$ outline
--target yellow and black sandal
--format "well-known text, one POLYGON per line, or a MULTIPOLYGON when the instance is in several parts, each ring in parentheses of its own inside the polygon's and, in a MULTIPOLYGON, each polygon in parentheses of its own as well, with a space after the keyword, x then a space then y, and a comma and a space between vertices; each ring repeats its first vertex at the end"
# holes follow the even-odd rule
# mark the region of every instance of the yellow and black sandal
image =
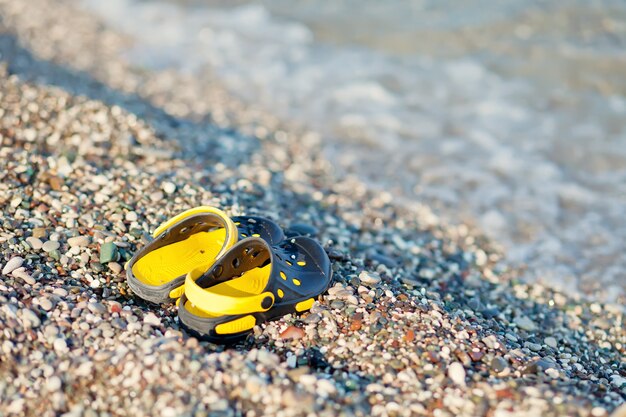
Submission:
POLYGON ((285 237, 282 230, 278 225, 268 219, 252 216, 229 217, 221 210, 208 206, 201 206, 186 211, 176 216, 159 226, 153 234, 154 240, 136 253, 126 265, 127 281, 134 293, 145 300, 155 303, 171 302, 181 296, 187 272, 199 268, 207 269, 240 239, 250 236, 257 236, 272 243, 279 242, 285 237))
POLYGON ((187 274, 184 287, 185 291, 179 301, 179 318, 184 327, 194 336, 216 343, 232 343, 246 336, 256 324, 278 318, 286 314, 306 311, 310 309, 316 297, 328 288, 332 274, 330 260, 321 245, 311 238, 299 236, 273 245, 259 238, 244 239, 234 246, 208 270, 197 269, 187 274))

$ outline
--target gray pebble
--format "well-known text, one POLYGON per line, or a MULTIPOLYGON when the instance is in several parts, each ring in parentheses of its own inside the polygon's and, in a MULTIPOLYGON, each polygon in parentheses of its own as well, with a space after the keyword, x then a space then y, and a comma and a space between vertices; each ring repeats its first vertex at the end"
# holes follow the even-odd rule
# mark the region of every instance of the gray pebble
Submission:
POLYGON ((525 316, 519 316, 521 317, 516 317, 515 322, 516 325, 520 328, 527 331, 531 332, 537 329, 535 324, 532 320, 525 316))
POLYGON ((508 364, 508 362, 503 358, 499 356, 495 356, 491 362, 491 368, 494 372, 499 373, 503 371, 507 368, 508 364))
POLYGON ((87 304, 87 306, 88 310, 94 314, 101 315, 107 312, 108 311, 106 306, 98 302, 92 302, 87 304))
POLYGON ((549 336, 551 337, 547 337, 544 339, 544 343, 548 346, 554 349, 556 349, 558 345, 557 342, 557 340, 553 337, 549 336))

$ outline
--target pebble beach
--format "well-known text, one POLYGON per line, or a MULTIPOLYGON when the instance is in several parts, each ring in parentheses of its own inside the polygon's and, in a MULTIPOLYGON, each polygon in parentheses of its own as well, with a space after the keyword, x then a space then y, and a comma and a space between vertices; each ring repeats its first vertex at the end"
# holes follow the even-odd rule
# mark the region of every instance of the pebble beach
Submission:
POLYGON ((446 224, 420 202, 395 201, 391 194, 373 190, 355 176, 337 176, 321 152, 318 135, 288 125, 231 97, 209 73, 200 78, 170 70, 150 71, 127 64, 122 52, 134 40, 112 29, 72 0, 0 1, 0 416, 414 416, 625 416, 626 391, 626 330, 623 306, 598 302, 519 279, 521 272, 507 266, 505 253, 471 226, 446 224), (134 296, 127 285, 122 266, 164 220, 197 205, 215 205, 234 215, 247 214, 269 216, 287 229, 315 236, 324 246, 333 262, 334 282, 306 314, 290 315, 255 328, 247 339, 234 347, 217 346, 188 336, 181 328, 174 305, 151 305, 134 296))

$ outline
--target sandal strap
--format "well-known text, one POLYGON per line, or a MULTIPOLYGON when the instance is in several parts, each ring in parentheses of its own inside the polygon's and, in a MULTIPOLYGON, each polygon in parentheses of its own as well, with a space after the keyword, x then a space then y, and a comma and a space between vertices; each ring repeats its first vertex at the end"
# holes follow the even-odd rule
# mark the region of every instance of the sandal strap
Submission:
POLYGON ((274 305, 274 295, 270 292, 266 292, 256 295, 241 297, 235 297, 207 292, 194 281, 201 275, 204 271, 196 270, 188 273, 186 277, 184 288, 185 295, 195 307, 208 314, 233 315, 267 311, 274 305))

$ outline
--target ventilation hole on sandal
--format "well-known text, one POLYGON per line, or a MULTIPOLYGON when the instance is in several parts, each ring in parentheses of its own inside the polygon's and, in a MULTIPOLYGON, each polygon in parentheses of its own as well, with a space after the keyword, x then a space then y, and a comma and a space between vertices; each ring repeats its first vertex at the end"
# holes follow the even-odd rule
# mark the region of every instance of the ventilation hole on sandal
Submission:
POLYGON ((300 266, 306 266, 306 261, 299 261, 296 263, 300 266))
POLYGON ((200 250, 200 253, 203 254, 206 252, 204 250, 200 250))
POLYGON ((293 277, 292 281, 296 286, 300 286, 301 284, 301 283, 298 279, 294 278, 293 277))
POLYGON ((260 255, 261 252, 259 251, 255 251, 257 252, 254 252, 250 255, 254 258, 255 258, 260 255))
POLYGON ((277 292, 278 297, 282 298, 284 295, 284 293, 282 289, 278 289, 277 292))
POLYGON ((248 222, 254 224, 256 224, 257 223, 255 219, 251 218, 248 218, 248 222))
POLYGON ((246 248, 243 250, 243 254, 246 255, 252 250, 250 248, 246 248))
POLYGON ((183 227, 180 231, 179 233, 182 234, 184 234, 188 232, 190 228, 188 227, 183 227))
POLYGON ((260 234, 256 233, 252 234, 253 237, 260 237, 260 234))
POLYGON ((294 265, 289 261, 286 261, 286 264, 290 266, 294 265))
POLYGON ((247 234, 243 233, 241 233, 242 238, 243 237, 247 237, 247 234))
POLYGON ((240 226, 242 224, 240 222, 236 222, 234 223, 236 226, 240 226))
POLYGON ((240 266, 240 262, 239 258, 235 258, 234 260, 233 258, 232 264, 233 268, 238 268, 240 266))
POLYGON ((280 275, 283 280, 286 280, 287 278, 285 273, 281 271, 280 270, 280 275))

